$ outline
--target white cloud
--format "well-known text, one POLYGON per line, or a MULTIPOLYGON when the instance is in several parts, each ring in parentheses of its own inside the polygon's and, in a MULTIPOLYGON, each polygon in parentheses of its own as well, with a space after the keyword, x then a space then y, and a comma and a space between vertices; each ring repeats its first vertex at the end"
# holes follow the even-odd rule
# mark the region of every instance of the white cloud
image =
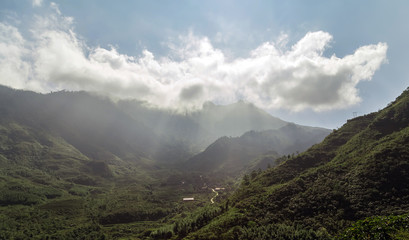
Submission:
POLYGON ((32 3, 33 7, 40 7, 42 5, 43 1, 44 0, 32 0, 32 3))
POLYGON ((0 23, 0 84, 11 86, 18 88, 24 88, 29 84, 31 67, 28 61, 24 60, 28 52, 25 48, 25 41, 19 32, 17 28, 6 24, 0 23))
POLYGON ((178 44, 169 44, 173 56, 157 58, 148 50, 144 50, 141 56, 137 57, 119 53, 113 46, 109 49, 88 46, 75 34, 72 18, 62 16, 56 4, 52 4, 55 13, 45 17, 36 17, 31 31, 34 36, 24 38, 16 27, 0 23, 0 73, 2 77, 0 83, 12 87, 45 92, 64 89, 94 91, 120 98, 133 98, 146 101, 161 107, 180 109, 200 108, 205 101, 215 101, 219 103, 230 103, 242 99, 252 102, 261 108, 283 108, 295 111, 310 109, 317 111, 345 108, 358 103, 360 99, 356 86, 361 81, 370 80, 375 72, 386 59, 387 44, 383 43, 361 47, 350 55, 340 58, 335 56, 325 57, 323 53, 332 41, 332 36, 328 33, 320 31, 307 33, 304 37, 291 47, 286 48, 287 36, 281 35, 276 42, 265 42, 251 52, 247 58, 228 59, 222 51, 214 47, 208 38, 196 36, 192 33, 180 37, 178 44))

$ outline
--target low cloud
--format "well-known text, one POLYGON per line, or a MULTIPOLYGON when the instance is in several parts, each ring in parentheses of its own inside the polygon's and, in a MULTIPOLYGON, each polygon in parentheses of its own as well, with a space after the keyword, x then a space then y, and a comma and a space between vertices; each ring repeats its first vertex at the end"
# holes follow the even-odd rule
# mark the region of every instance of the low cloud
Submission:
MULTIPOLYGON (((88 46, 75 32, 72 18, 63 16, 56 4, 52 4, 53 13, 46 17, 36 16, 30 30, 32 35, 24 37, 18 28, 5 22, 0 24, 0 84, 20 89, 28 89, 40 92, 46 92, 60 90, 83 90, 97 92, 118 98, 132 98, 148 102, 159 107, 178 109, 191 109, 200 108, 205 101, 212 101, 225 104, 245 100, 265 109, 283 108, 293 111, 308 109, 320 111, 344 108, 354 105, 361 101, 356 85, 362 81, 370 80, 380 65, 386 61, 387 43, 381 43, 360 47, 353 53, 342 58, 334 56, 326 57, 323 52, 331 45, 332 35, 321 31, 308 33, 293 46, 287 47, 285 35, 279 37, 277 42, 265 42, 255 49, 245 58, 228 59, 222 50, 215 48, 207 37, 197 37, 192 33, 178 38, 178 44, 170 43, 171 55, 157 58, 148 50, 144 50, 140 56, 130 56, 119 53, 115 47, 107 48, 88 46)), ((36 4, 42 1, 32 1, 36 4)))

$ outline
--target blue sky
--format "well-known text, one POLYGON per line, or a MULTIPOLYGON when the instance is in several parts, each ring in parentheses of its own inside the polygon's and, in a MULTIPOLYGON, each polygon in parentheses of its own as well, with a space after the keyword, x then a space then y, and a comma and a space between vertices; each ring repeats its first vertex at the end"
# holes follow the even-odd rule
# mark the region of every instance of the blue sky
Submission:
POLYGON ((3 77, 0 83, 17 88, 45 92, 64 89, 95 91, 118 98, 136 98, 162 107, 181 109, 197 109, 206 101, 226 104, 241 100, 252 102, 274 115, 283 119, 301 124, 334 128, 340 127, 355 111, 360 115, 379 110, 393 100, 408 86, 409 80, 408 56, 409 30, 407 26, 409 1, 317 1, 114 1, 89 0, 85 1, 66 0, 62 1, 24 1, 2 0, 0 4, 0 44, 0 72, 3 77))

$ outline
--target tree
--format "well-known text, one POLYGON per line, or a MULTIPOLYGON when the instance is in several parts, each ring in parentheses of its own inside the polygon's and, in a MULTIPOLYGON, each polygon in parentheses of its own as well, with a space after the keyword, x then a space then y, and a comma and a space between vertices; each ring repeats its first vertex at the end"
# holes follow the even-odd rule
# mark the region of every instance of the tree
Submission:
POLYGON ((246 173, 243 177, 243 179, 242 184, 245 185, 249 185, 250 183, 250 179, 248 175, 246 173))

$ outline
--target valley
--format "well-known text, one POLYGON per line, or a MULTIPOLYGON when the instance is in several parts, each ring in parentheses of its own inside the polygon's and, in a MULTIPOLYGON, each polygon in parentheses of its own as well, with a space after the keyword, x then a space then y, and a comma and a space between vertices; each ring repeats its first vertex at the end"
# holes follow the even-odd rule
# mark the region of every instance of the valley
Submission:
POLYGON ((405 90, 396 100, 380 111, 350 119, 342 128, 331 130, 302 126, 271 118, 250 104, 242 103, 226 106, 209 106, 202 111, 215 111, 213 121, 210 112, 202 122, 202 112, 182 115, 140 105, 132 109, 107 99, 84 92, 59 92, 46 95, 0 87, 0 167, 0 239, 236 239, 268 239, 272 238, 285 239, 291 236, 297 239, 353 239, 359 236, 391 236, 396 239, 403 239, 408 234, 409 190, 409 134, 409 90, 405 90), (178 136, 179 120, 192 127, 178 136), (224 135, 217 137, 208 129, 216 129, 224 135), (213 141, 203 149, 199 140, 213 141), (236 129, 233 118, 241 118, 236 129), (382 219, 389 219, 390 225, 384 226, 382 219), (246 129, 243 133, 237 134, 240 128, 246 129), (147 123, 157 120, 153 126, 147 123), (159 128, 167 129, 160 133, 159 128))
POLYGON ((75 239, 86 235, 89 239, 156 238, 155 231, 171 224, 182 222, 193 212, 215 216, 227 210, 227 206, 221 210, 220 204, 224 206, 229 197, 240 185, 241 177, 246 173, 255 173, 277 164, 278 156, 302 151, 323 139, 331 131, 324 129, 295 125, 275 118, 247 103, 239 103, 228 106, 207 105, 202 112, 183 115, 145 106, 141 103, 114 102, 106 98, 83 92, 58 92, 44 95, 0 86, 0 166, 0 212, 1 224, 0 239, 46 239, 75 239), (300 139, 300 143, 294 143, 294 139, 300 139), (194 201, 182 201, 189 197, 194 201))
POLYGON ((409 240, 409 70, 408 66, 409 18, 409 1, 327 1, 323 0, 195 1, 108 1, 0 0, 0 240, 326 240, 409 240))

